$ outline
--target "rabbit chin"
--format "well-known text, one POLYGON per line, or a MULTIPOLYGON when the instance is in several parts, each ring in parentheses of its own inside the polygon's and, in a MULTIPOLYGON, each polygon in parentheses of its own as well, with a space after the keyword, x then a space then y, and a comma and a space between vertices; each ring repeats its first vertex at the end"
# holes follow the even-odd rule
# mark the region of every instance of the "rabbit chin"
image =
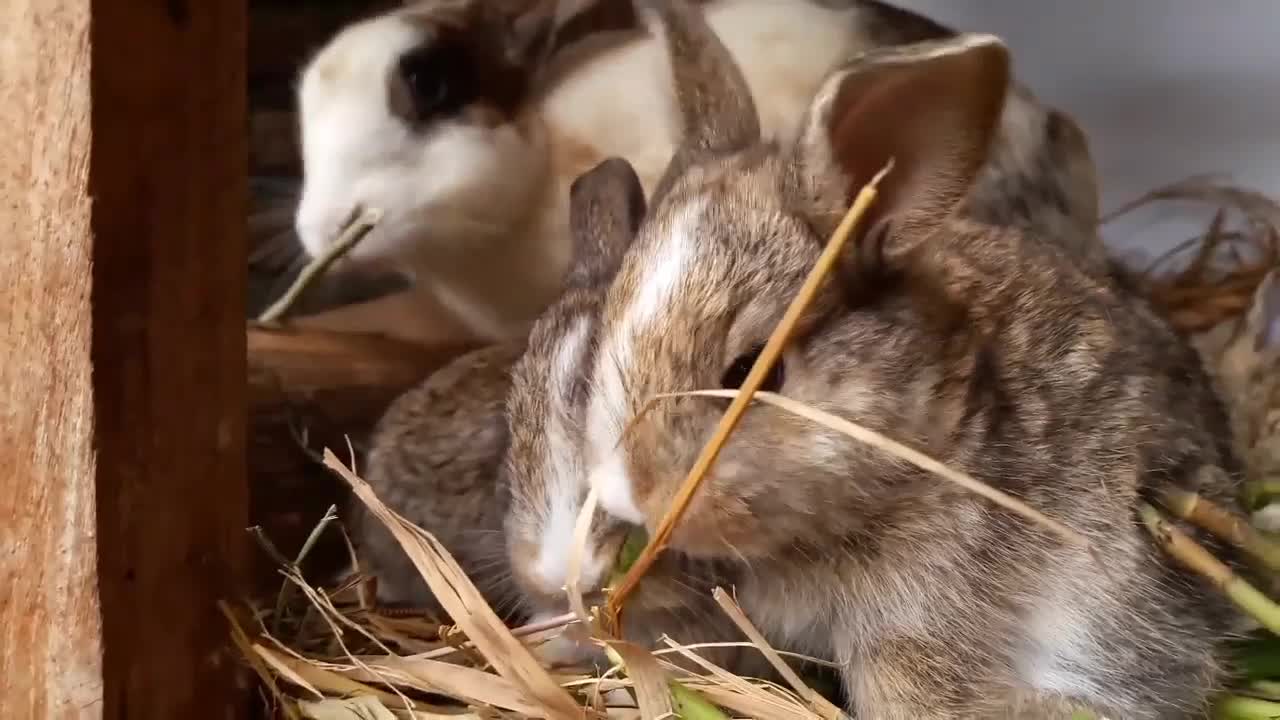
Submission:
MULTIPOLYGON (((557 635, 542 643, 531 648, 532 654, 545 665, 552 668, 572 666, 594 665, 604 667, 609 665, 607 655, 601 646, 592 640, 580 624, 575 623, 567 626, 557 635)), ((548 621, 560 614, 548 611, 535 614, 530 618, 530 623, 535 624, 548 621)))

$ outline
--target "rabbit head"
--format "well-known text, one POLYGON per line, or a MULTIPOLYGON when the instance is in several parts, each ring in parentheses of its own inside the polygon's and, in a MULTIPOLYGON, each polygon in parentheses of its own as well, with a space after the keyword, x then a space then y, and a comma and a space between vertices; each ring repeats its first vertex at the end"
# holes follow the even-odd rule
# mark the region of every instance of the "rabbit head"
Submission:
MULTIPOLYGON (((511 438, 506 467, 512 503, 506 526, 513 573, 529 596, 551 605, 563 603, 573 531, 586 494, 584 469, 578 465, 584 401, 589 390, 579 371, 594 354, 603 289, 612 277, 646 206, 639 178, 627 162, 611 157, 577 179, 571 186, 570 216, 576 261, 567 272, 564 293, 533 326, 526 353, 513 369, 513 387, 507 401, 511 438)), ((630 528, 598 510, 584 553, 579 584, 588 592, 601 589, 630 528)))
POLYGON ((405 255, 430 249, 433 262, 467 253, 466 239, 483 242, 529 213, 542 189, 546 144, 539 127, 522 115, 554 16, 539 3, 483 2, 479 0, 430 0, 409 5, 347 26, 316 54, 301 73, 298 95, 304 182, 295 220, 297 233, 306 251, 314 256, 332 244, 358 208, 376 208, 384 214, 378 226, 349 256, 349 260, 402 267, 415 259, 405 255))
MULTIPOLYGON (((911 388, 895 388, 896 373, 882 358, 904 356, 915 337, 896 331, 889 312, 861 312, 853 306, 874 284, 863 251, 890 227, 898 238, 925 238, 955 213, 988 154, 1010 82, 1008 53, 997 38, 975 34, 868 52, 833 73, 817 93, 794 147, 762 142, 747 86, 714 34, 682 2, 657 3, 685 124, 685 139, 651 199, 650 207, 603 298, 592 354, 580 365, 588 388, 580 462, 608 515, 654 529, 725 407, 698 397, 661 401, 622 433, 654 394, 740 384, 860 187, 893 158, 877 201, 849 244, 836 279, 821 292, 764 387, 814 405, 923 423, 901 399, 911 388), (833 314, 848 314, 835 338, 820 329, 833 314)), ((757 406, 741 420, 672 539, 671 547, 693 557, 728 560, 767 556, 780 548, 846 534, 850 517, 831 510, 833 502, 854 508, 885 488, 841 481, 857 471, 849 464, 868 452, 783 412, 757 406)), ((921 358, 947 349, 920 346, 921 358)), ((938 322, 951 322, 940 304, 938 322)))

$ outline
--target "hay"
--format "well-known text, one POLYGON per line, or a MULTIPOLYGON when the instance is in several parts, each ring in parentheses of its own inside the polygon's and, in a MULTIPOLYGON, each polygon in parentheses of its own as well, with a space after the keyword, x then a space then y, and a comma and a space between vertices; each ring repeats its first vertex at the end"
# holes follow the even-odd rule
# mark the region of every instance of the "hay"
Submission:
POLYGON ((1137 270, 1137 277, 1149 297, 1181 331, 1190 334, 1204 332, 1238 316, 1249 307, 1254 292, 1268 272, 1280 264, 1280 203, 1257 192, 1216 182, 1205 176, 1196 176, 1152 191, 1103 217, 1105 223, 1157 202, 1189 202, 1209 205, 1218 209, 1203 234, 1183 241, 1145 268, 1137 270), (1237 228, 1227 229, 1230 215, 1238 216, 1237 228))
MULTIPOLYGON (((393 533, 446 612, 448 617, 380 612, 363 597, 364 579, 357 574, 334 588, 313 587, 300 573, 301 559, 287 560, 259 533, 259 541, 279 565, 284 582, 282 593, 256 604, 223 605, 233 643, 257 676, 273 716, 322 720, 589 718, 733 717, 828 720, 841 716, 840 711, 789 667, 785 658, 829 663, 773 650, 724 589, 715 590, 715 601, 743 633, 742 642, 686 646, 677 638, 664 638, 660 648, 648 649, 619 641, 608 634, 610 614, 584 605, 577 590, 570 593, 574 612, 533 626, 506 628, 437 538, 388 509, 357 474, 326 450, 324 463, 349 483, 356 497, 393 533), (605 644, 613 666, 601 674, 578 668, 552 670, 538 660, 536 648, 573 626, 605 644), (698 651, 732 644, 761 652, 785 680, 785 687, 760 679, 740 677, 706 660, 698 651)), ((1111 216, 1160 200, 1194 200, 1224 207, 1202 236, 1137 274, 1144 290, 1183 332, 1197 335, 1247 311, 1258 283, 1280 263, 1280 205, 1257 194, 1196 178, 1149 193, 1111 216), (1240 228, 1227 230, 1229 211, 1244 217, 1240 228)), ((1280 717, 1280 619, 1275 602, 1229 570, 1151 507, 1144 507, 1143 518, 1159 543, 1175 556, 1209 577, 1265 629, 1241 648, 1245 678, 1215 709, 1219 718, 1280 717)), ((1172 495, 1164 499, 1165 511, 1204 527, 1275 565, 1276 540, 1251 530, 1244 520, 1192 496, 1172 495)), ((628 544, 633 585, 643 571, 643 558, 661 548, 659 537, 637 553, 638 545, 628 544)), ((1079 534, 1030 508, 1013 508, 1074 543, 1079 534)), ((344 531, 342 521, 327 516, 312 535, 344 531)), ((786 400, 765 394, 751 394, 745 383, 742 404, 786 400)), ((964 485, 998 503, 1005 501, 977 482, 964 485)), ((788 408, 818 422, 811 408, 788 408)), ((768 371, 765 352, 752 373, 768 371)), ((955 480, 949 468, 927 468, 955 480)), ((897 452, 890 444, 879 443, 880 451, 897 452)), ((929 458, 904 458, 929 464, 929 458)))
POLYGON ((278 712, 286 717, 354 720, 358 718, 522 718, 613 717, 658 718, 675 706, 688 719, 728 717, 704 699, 762 718, 829 717, 812 713, 801 697, 768 683, 738 678, 696 656, 698 648, 669 641, 667 651, 654 651, 611 640, 617 658, 625 661, 627 675, 620 678, 615 670, 598 677, 583 671, 551 671, 535 659, 532 648, 580 619, 572 615, 514 630, 503 625, 449 554, 429 533, 413 526, 385 506, 364 482, 328 451, 324 461, 350 483, 357 497, 390 529, 468 642, 461 642, 453 628, 434 618, 385 617, 359 602, 356 579, 330 591, 310 585, 291 562, 281 568, 287 584, 293 587, 291 600, 266 609, 224 607, 237 649, 261 679, 278 712), (693 674, 666 659, 673 653, 697 659, 707 675, 693 674), (617 695, 618 690, 635 691, 640 707, 617 695), (672 679, 686 695, 668 693, 672 679))
POLYGON ((337 241, 305 266, 295 281, 284 294, 258 317, 257 322, 267 326, 279 323, 293 308, 299 302, 299 298, 336 262, 349 252, 367 236, 382 219, 382 211, 373 209, 366 210, 356 209, 345 224, 337 241))

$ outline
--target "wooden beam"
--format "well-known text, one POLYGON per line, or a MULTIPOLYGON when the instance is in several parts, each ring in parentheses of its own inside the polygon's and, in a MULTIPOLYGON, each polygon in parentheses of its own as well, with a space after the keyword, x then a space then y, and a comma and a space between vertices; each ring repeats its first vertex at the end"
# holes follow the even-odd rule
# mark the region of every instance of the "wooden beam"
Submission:
POLYGON ((142 718, 241 717, 248 687, 234 655, 226 649, 227 630, 215 601, 239 593, 246 563, 244 259, 246 201, 245 4, 188 0, 124 3, 101 0, 20 0, 0 5, 0 244, 0 491, 0 718, 142 718))

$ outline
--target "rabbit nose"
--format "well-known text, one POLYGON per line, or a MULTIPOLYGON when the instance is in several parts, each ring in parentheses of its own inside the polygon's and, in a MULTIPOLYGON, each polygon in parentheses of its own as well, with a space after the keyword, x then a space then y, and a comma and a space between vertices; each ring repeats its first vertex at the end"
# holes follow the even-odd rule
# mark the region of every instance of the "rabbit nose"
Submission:
POLYGON ((308 203, 304 200, 299 206, 295 221, 295 230, 302 245, 313 257, 323 253, 338 241, 343 231, 360 213, 358 206, 338 211, 331 210, 317 203, 308 203))

